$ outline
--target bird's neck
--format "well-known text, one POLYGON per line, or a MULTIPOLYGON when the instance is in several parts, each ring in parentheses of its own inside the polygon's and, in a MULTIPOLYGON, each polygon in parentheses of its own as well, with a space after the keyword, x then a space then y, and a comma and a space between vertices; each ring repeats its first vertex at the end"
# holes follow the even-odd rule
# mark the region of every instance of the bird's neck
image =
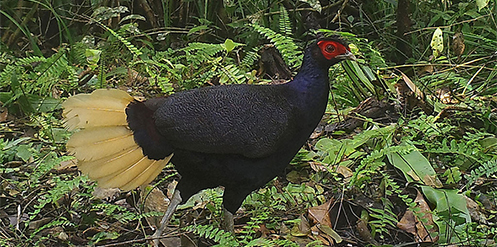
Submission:
POLYGON ((306 52, 303 62, 302 66, 298 73, 292 81, 288 83, 288 87, 294 92, 295 92, 297 97, 302 101, 302 103, 308 107, 314 107, 321 106, 328 100, 329 87, 328 66, 323 65, 318 62, 311 56, 310 52, 306 52))

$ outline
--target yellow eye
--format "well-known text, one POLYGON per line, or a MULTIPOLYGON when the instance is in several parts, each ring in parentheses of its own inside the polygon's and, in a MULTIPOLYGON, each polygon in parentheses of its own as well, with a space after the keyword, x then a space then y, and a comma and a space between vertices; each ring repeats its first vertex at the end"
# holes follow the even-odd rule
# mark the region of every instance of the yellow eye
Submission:
POLYGON ((335 51, 335 47, 332 45, 330 44, 325 47, 325 51, 329 53, 333 53, 335 51))

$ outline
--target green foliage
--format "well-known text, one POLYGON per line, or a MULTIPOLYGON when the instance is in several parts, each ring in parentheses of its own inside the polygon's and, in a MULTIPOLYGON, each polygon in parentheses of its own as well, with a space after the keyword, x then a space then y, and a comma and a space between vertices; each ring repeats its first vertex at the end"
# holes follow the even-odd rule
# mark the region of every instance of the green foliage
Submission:
POLYGON ((281 5, 280 8, 279 25, 280 33, 286 36, 292 36, 292 28, 288 14, 284 6, 281 5))
MULTIPOLYGON (((15 160, 16 158, 20 158, 27 161, 31 158, 31 152, 29 149, 32 147, 28 144, 20 144, 30 139, 29 137, 25 137, 17 139, 11 141, 0 138, 0 163, 6 163, 15 160)), ((4 172, 8 172, 10 170, 7 168, 0 167, 0 171, 4 172)))
POLYGON ((74 226, 74 224, 63 217, 60 218, 60 219, 52 221, 44 225, 37 229, 31 234, 31 238, 32 238, 39 232, 45 229, 47 229, 52 228, 57 226, 66 227, 70 227, 74 226))
POLYGON ((10 62, 0 74, 0 87, 8 89, 8 91, 4 91, 0 93, 0 100, 9 107, 12 112, 16 112, 21 111, 27 115, 38 112, 43 112, 52 111, 58 107, 60 100, 51 97, 52 93, 57 90, 64 90, 77 85, 77 76, 76 71, 69 63, 66 55, 67 51, 63 49, 49 58, 37 57, 30 57, 17 59, 10 62))
POLYGON ((102 204, 97 204, 93 205, 92 210, 102 213, 109 217, 118 221, 123 224, 126 224, 130 222, 143 219, 154 216, 161 216, 162 214, 158 212, 135 212, 131 211, 127 208, 120 205, 108 204, 100 203, 102 204))
POLYGON ((218 79, 220 84, 238 84, 245 83, 254 78, 246 69, 251 67, 255 60, 244 60, 241 66, 235 65, 232 56, 233 50, 242 45, 228 39, 222 44, 211 44, 195 42, 189 43, 186 47, 176 50, 169 49, 163 52, 158 52, 153 56, 151 60, 140 61, 135 64, 142 64, 147 66, 145 69, 153 80, 150 81, 157 84, 164 92, 172 92, 175 88, 184 89, 190 89, 201 86, 212 81, 218 79), (155 66, 152 69, 148 66, 155 66))
MULTIPOLYGON (((255 23, 251 25, 254 29, 254 30, 263 35, 273 43, 276 48, 281 54, 286 64, 291 68, 297 68, 301 66, 302 60, 302 53, 296 44, 294 40, 290 37, 286 36, 286 34, 281 34, 274 31, 268 28, 259 25, 255 23)), ((285 32, 287 31, 287 28, 284 28, 285 32)), ((289 21, 284 21, 285 24, 289 21)))
MULTIPOLYGON (((487 207, 478 212, 486 215, 478 221, 469 221, 465 201, 473 200, 483 204, 484 198, 495 204, 497 193, 494 186, 497 173, 497 125, 496 102, 497 84, 495 1, 446 1, 426 0, 410 6, 411 28, 402 38, 397 37, 396 4, 392 1, 362 1, 360 8, 350 1, 340 9, 339 21, 334 23, 326 19, 326 28, 343 30, 358 61, 335 66, 330 71, 333 95, 328 108, 328 123, 334 123, 365 99, 375 97, 395 104, 401 118, 385 125, 365 117, 355 116, 366 122, 352 134, 336 132, 315 142, 311 141, 294 161, 290 171, 298 174, 298 182, 281 180, 263 188, 247 197, 244 203, 243 230, 235 237, 217 228, 221 209, 221 192, 208 190, 198 199, 206 203, 209 225, 190 225, 186 229, 217 242, 222 246, 297 246, 301 239, 282 234, 275 240, 273 232, 284 232, 280 222, 290 223, 310 207, 323 204, 337 194, 351 201, 363 195, 382 205, 369 209, 369 226, 378 244, 394 244, 396 221, 407 207, 419 220, 423 216, 412 192, 420 189, 434 208, 434 219, 439 229, 440 245, 461 243, 473 246, 484 246, 497 237, 495 210, 487 207), (403 82, 399 69, 408 75, 433 112, 420 113, 419 106, 406 107, 396 84, 403 82), (457 56, 452 48, 454 33, 464 34, 466 51, 457 56), (421 186, 427 182, 420 173, 439 178, 444 189, 421 186), (272 231, 270 238, 260 238, 260 225, 272 231), (431 58, 431 42, 436 29, 436 58, 431 58), (398 50, 399 40, 412 49, 412 55, 398 50), (438 94, 441 89, 449 92, 451 99, 448 104, 438 94), (319 166, 319 171, 311 170, 307 162, 319 166), (360 15, 346 13, 356 7, 360 15), (404 57, 407 62, 399 65, 398 57, 404 57), (337 168, 353 171, 351 176, 337 168)), ((120 86, 144 93, 160 90, 166 93, 210 85, 223 84, 256 83, 262 81, 254 70, 260 57, 258 53, 264 37, 276 47, 293 71, 301 65, 303 45, 296 40, 307 40, 310 33, 302 22, 307 5, 326 16, 338 16, 336 5, 321 6, 318 1, 286 1, 285 5, 272 1, 221 1, 219 5, 194 0, 180 6, 177 1, 144 1, 150 4, 157 3, 143 17, 137 9, 125 7, 126 1, 119 6, 107 6, 105 1, 68 5, 61 2, 26 1, 20 9, 15 1, 7 1, 2 6, 2 36, 0 60, 0 101, 10 116, 2 122, 0 144, 1 205, 11 220, 17 218, 18 206, 22 209, 18 229, 7 223, 0 240, 2 246, 76 244, 70 240, 63 241, 49 231, 56 227, 87 241, 84 245, 116 243, 149 234, 137 230, 144 217, 158 216, 158 212, 140 213, 134 208, 95 199, 91 194, 94 185, 73 171, 58 171, 58 165, 71 162, 63 147, 68 134, 60 125, 60 105, 63 98, 73 93, 90 91, 95 88, 120 86), (52 221, 33 229, 28 228, 29 223, 48 218, 52 221), (55 38, 47 42, 49 33, 55 34, 55 38), (79 229, 90 229, 80 235, 79 229), (46 19, 49 23, 37 23, 46 19)), ((318 246, 320 241, 312 241, 307 246, 318 246)))
POLYGON ((457 190, 437 189, 427 186, 422 186, 423 193, 430 202, 435 205, 434 212, 434 220, 439 229, 440 242, 459 243, 467 241, 467 228, 470 227, 471 219, 466 203, 466 201, 463 195, 459 194, 457 190))
POLYGON ((221 229, 215 227, 211 225, 192 225, 185 227, 184 230, 192 232, 199 235, 199 236, 214 240, 215 241, 219 243, 217 246, 240 246, 240 244, 232 234, 221 229))
POLYGON ((488 162, 481 164, 481 166, 477 166, 473 171, 472 169, 469 175, 468 173, 465 177, 468 181, 466 185, 466 186, 469 190, 469 187, 473 185, 476 181, 478 179, 484 176, 488 177, 489 178, 493 175, 497 175, 497 159, 493 159, 495 160, 486 161, 488 162))
POLYGON ((275 246, 282 246, 295 247, 299 245, 291 241, 284 239, 277 239, 271 240, 269 239, 259 238, 248 240, 246 239, 238 240, 230 233, 218 228, 214 227, 211 225, 191 225, 184 228, 184 230, 197 234, 201 237, 213 240, 219 244, 213 245, 214 246, 222 247, 233 246, 262 246, 266 247, 275 246))
POLYGON ((388 156, 389 162, 395 167, 403 172, 404 176, 408 182, 417 182, 421 183, 438 188, 443 186, 439 180, 437 176, 436 172, 433 167, 425 157, 418 151, 413 148, 413 151, 404 154, 400 153, 390 153, 388 156))
POLYGON ((383 209, 373 208, 369 209, 373 212, 368 215, 374 219, 368 222, 375 233, 379 234, 380 238, 383 239, 386 237, 384 235, 390 233, 389 229, 390 227, 395 228, 398 221, 396 215, 393 211, 393 205, 391 201, 386 198, 381 198, 382 206, 383 204, 383 209))

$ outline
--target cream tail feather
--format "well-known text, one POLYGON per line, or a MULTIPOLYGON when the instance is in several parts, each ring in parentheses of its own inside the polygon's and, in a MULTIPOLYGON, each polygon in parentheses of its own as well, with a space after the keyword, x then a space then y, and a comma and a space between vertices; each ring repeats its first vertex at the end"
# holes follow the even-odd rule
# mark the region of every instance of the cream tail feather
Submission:
POLYGON ((115 89, 99 89, 90 94, 80 94, 70 97, 63 103, 65 124, 69 130, 79 130, 72 135, 66 146, 68 151, 78 159, 78 168, 92 179, 97 181, 100 188, 119 188, 123 190, 130 190, 142 185, 150 183, 161 171, 167 165, 173 154, 162 160, 151 160, 144 156, 141 148, 134 142, 133 133, 128 127, 125 110, 128 104, 135 99, 123 91, 115 89))

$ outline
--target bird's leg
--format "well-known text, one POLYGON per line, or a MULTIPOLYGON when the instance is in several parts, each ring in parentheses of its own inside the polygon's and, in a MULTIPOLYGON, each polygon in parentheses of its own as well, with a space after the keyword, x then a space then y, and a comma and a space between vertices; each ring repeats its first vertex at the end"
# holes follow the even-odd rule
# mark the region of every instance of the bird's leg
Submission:
POLYGON ((176 210, 177 206, 181 203, 182 199, 180 195, 180 191, 179 190, 175 190, 173 194, 173 196, 169 205, 160 223, 160 226, 156 231, 153 236, 154 240, 154 247, 158 247, 159 242, 159 238, 164 230, 173 214, 176 210))
POLYGON ((234 217, 232 213, 225 208, 223 206, 223 212, 224 218, 222 224, 223 231, 224 230, 228 232, 234 233, 234 217))

